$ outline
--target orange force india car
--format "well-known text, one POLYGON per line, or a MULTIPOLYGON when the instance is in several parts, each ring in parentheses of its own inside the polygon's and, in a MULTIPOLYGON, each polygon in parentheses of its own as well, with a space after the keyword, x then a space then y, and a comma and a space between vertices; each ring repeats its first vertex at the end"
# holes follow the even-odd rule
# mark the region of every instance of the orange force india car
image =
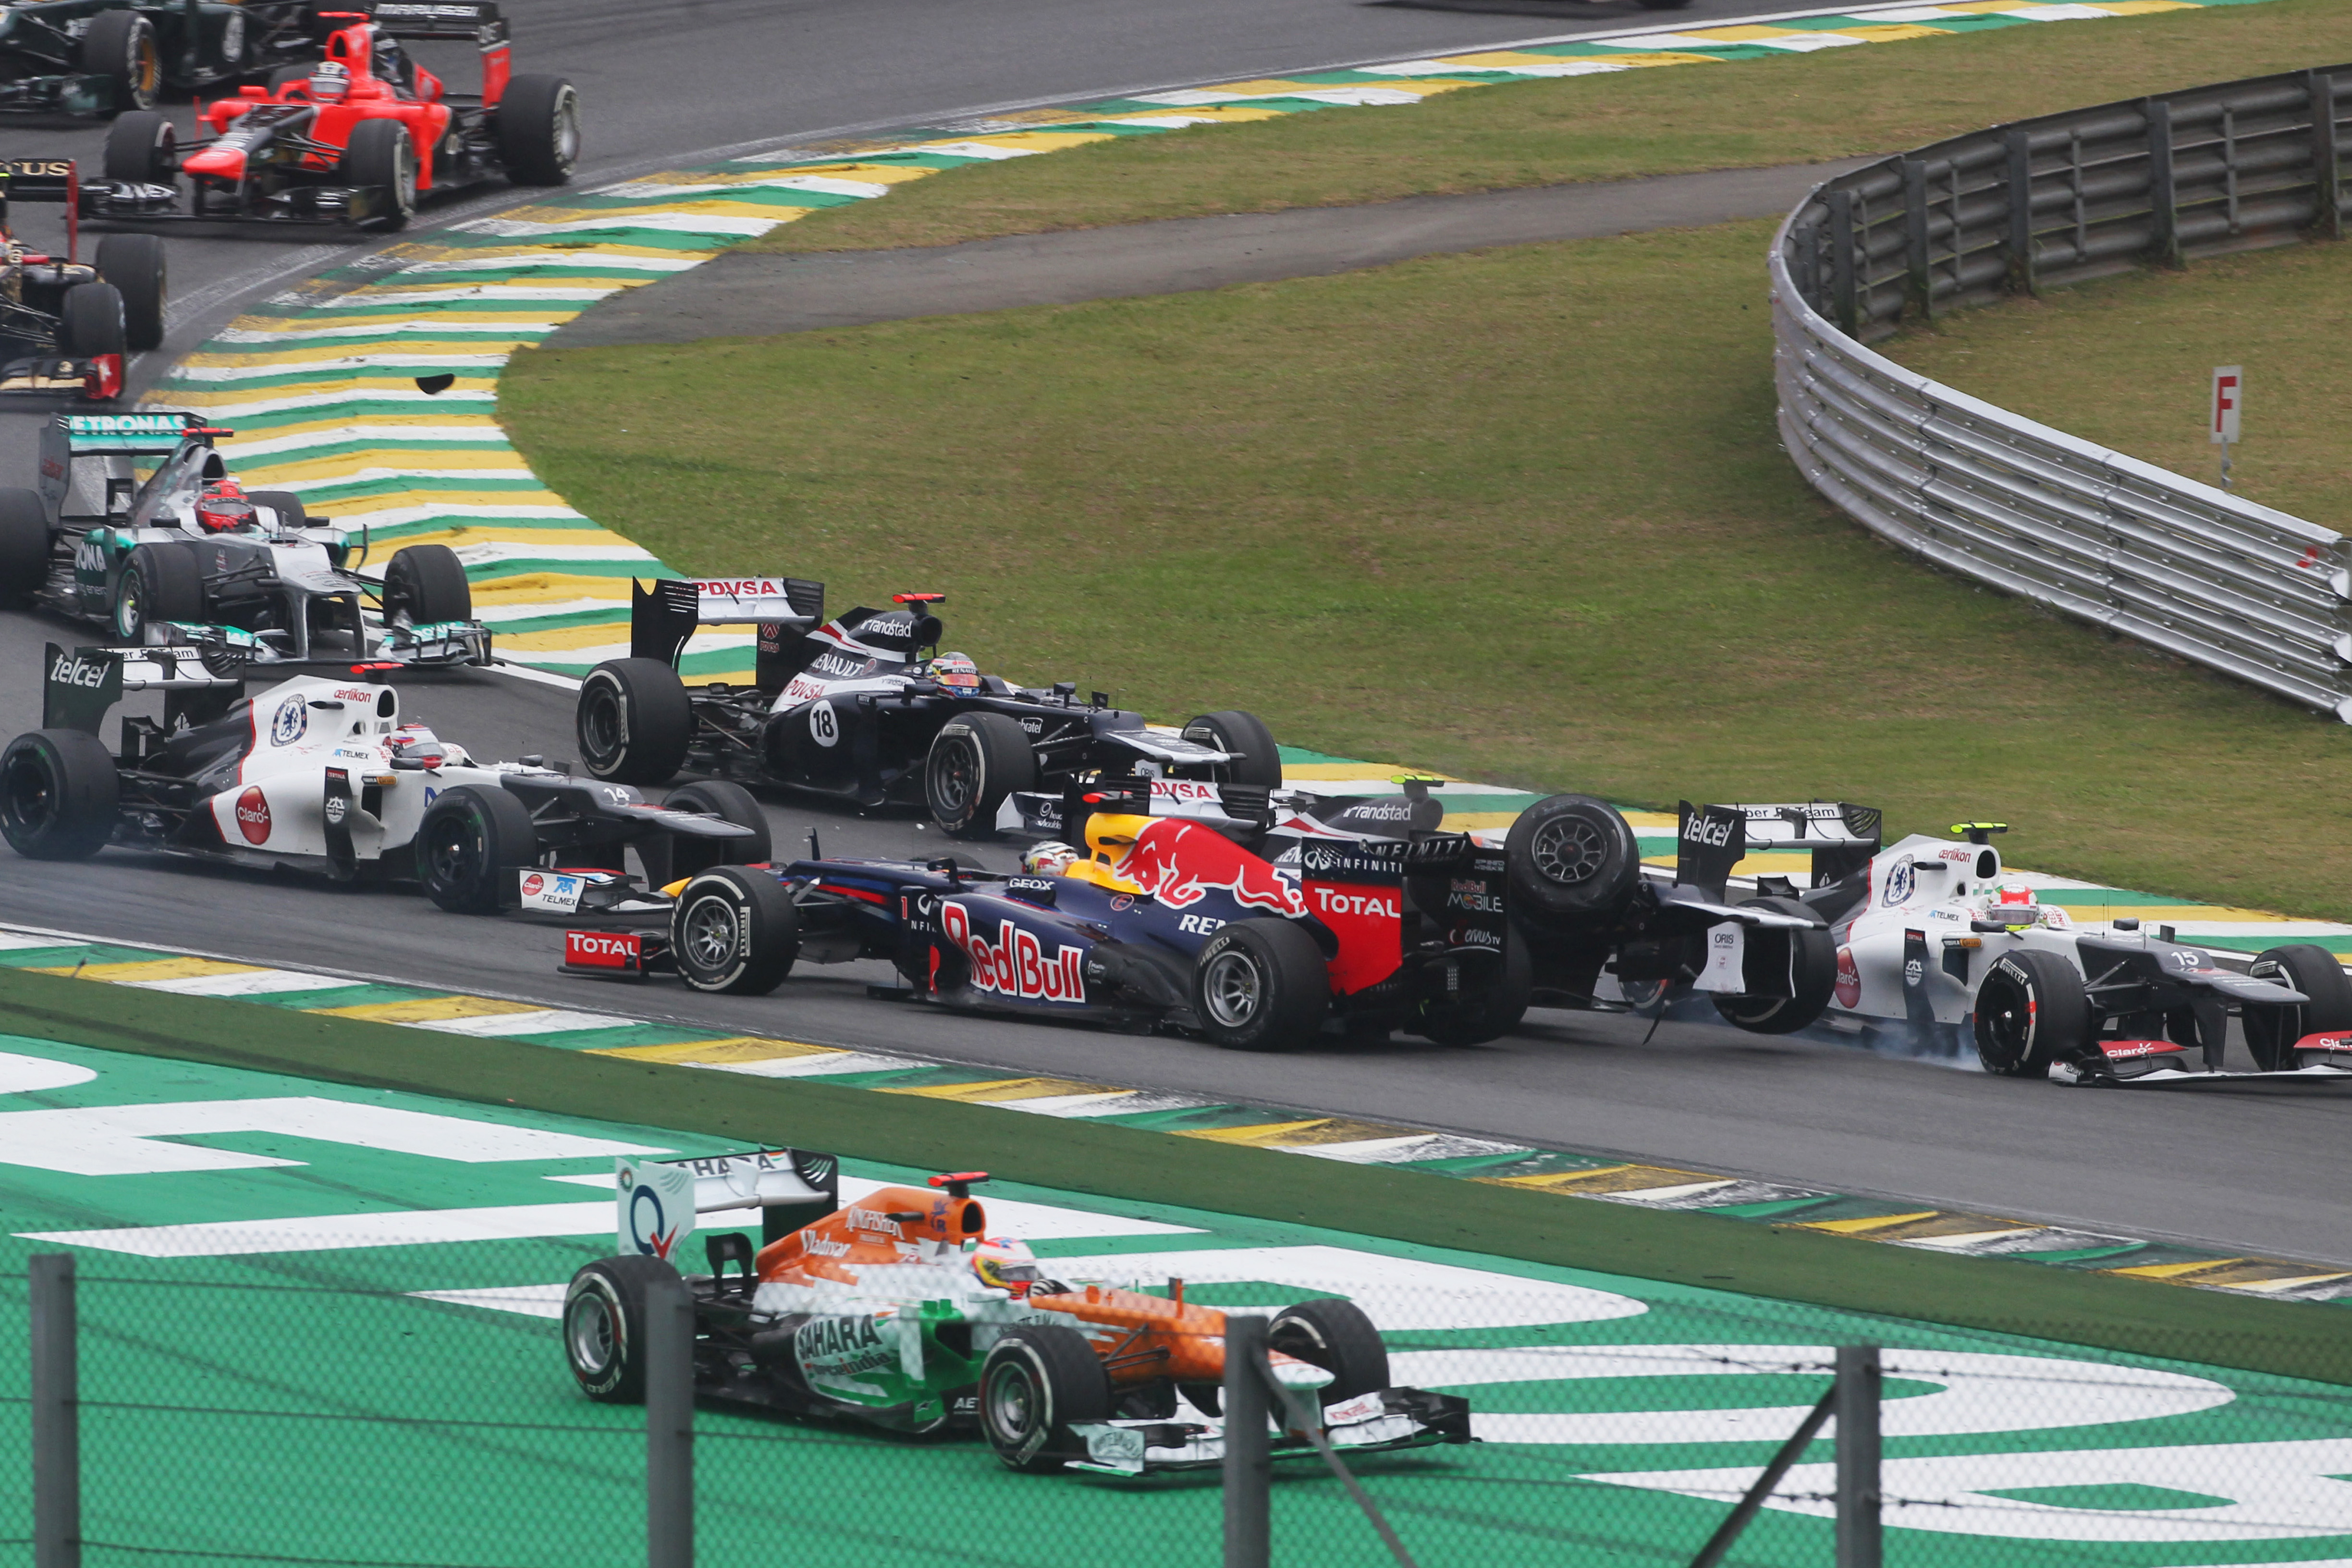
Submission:
MULTIPOLYGON (((1224 1454, 1221 1409, 1225 1313, 1184 1301, 1181 1279, 1166 1280, 1164 1295, 1108 1283, 1052 1279, 1023 1244, 990 1233, 984 1207, 969 1191, 984 1173, 933 1176, 929 1189, 887 1185, 840 1209, 836 1163, 831 1157, 782 1150, 663 1163, 621 1159, 617 1184, 619 1256, 584 1265, 571 1280, 563 1308, 562 1340, 572 1374, 590 1398, 616 1404, 643 1401, 647 1287, 671 1279, 698 1213, 761 1208, 763 1247, 733 1230, 705 1237, 709 1273, 683 1278, 694 1307, 693 1376, 697 1397, 805 1416, 840 1418, 908 1434, 979 1429, 1005 1466, 1029 1473, 1072 1469, 1124 1477, 1220 1465, 1224 1454)), ((1290 1396, 1275 1456, 1313 1456, 1313 1442, 1296 1423, 1313 1418, 1331 1447, 1359 1453, 1471 1441, 1467 1401, 1448 1394, 1390 1387, 1387 1354, 1379 1331, 1351 1301, 1303 1300, 1270 1317, 1271 1371, 1290 1396)))
POLYGON ((369 13, 320 11, 321 18, 350 23, 330 33, 319 64, 282 68, 267 89, 252 85, 202 107, 198 121, 208 135, 183 147, 170 121, 159 110, 133 110, 115 120, 105 144, 105 182, 83 186, 79 204, 86 214, 115 220, 176 218, 345 224, 379 230, 401 229, 415 211, 419 195, 502 175, 517 184, 553 186, 569 182, 581 146, 578 94, 568 79, 550 75, 509 75, 508 27, 488 0, 436 0, 429 5, 384 2, 369 13), (479 47, 483 75, 478 94, 457 94, 401 48, 402 39, 470 40, 479 47), (184 211, 177 182, 184 175, 192 187, 184 211))

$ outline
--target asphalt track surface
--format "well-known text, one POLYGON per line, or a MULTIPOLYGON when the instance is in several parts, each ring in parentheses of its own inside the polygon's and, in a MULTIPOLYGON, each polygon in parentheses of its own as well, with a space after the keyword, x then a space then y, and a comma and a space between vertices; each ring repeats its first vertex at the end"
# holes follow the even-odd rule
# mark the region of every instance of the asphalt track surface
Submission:
MULTIPOLYGON (((114 939, 1051 1074, 1243 1099, 2164 1237, 2352 1264, 2352 1211, 2334 1197, 2336 1163, 2352 1131, 2352 1100, 2304 1093, 2100 1093, 2012 1083, 1823 1042, 1772 1040, 1669 1021, 1643 1044, 1644 1024, 1623 1018, 1539 1012, 1518 1037, 1465 1052, 1407 1043, 1267 1058, 1227 1054, 1195 1042, 959 1017, 867 998, 877 965, 813 970, 769 999, 701 998, 670 985, 634 990, 560 977, 552 927, 446 915, 399 889, 337 889, 306 877, 187 866, 112 850, 84 865, 34 864, 0 851, 0 919, 114 939)), ((1552 36, 1752 16, 1759 7, 1706 0, 1664 16, 1619 5, 1413 5, 1318 0, 512 0, 519 69, 561 71, 582 87, 587 112, 586 184, 754 146, 1036 103, 1552 36)), ((364 250, 329 232, 173 229, 174 329, 155 366, 194 346, 247 302, 364 250)), ((567 694, 484 671, 407 681, 407 708, 484 755, 572 755, 567 694)), ((12 613, 0 628, 0 734, 37 724, 40 646, 86 635, 67 623, 12 613)), ((772 802, 780 853, 814 824, 832 853, 938 853, 941 840, 905 821, 866 820, 772 802)), ((0 129, 8 154, 96 158, 101 132, 89 125, 0 129)), ((21 401, 0 412, 0 470, 30 476, 33 436, 47 409, 21 401)), ((420 229, 527 197, 494 188, 427 206, 420 229)), ((1014 851, 997 845, 978 858, 1003 868, 1014 851)))
POLYGON ((1188 291, 1337 273, 1437 254, 1778 216, 1802 200, 1816 184, 1863 164, 1851 160, 1833 163, 1682 174, 1632 181, 1410 198, 1386 203, 1161 221, 905 249, 802 255, 736 252, 616 297, 567 322, 546 341, 551 347, 675 342, 721 335, 758 335, 840 328, 893 320, 1188 291))

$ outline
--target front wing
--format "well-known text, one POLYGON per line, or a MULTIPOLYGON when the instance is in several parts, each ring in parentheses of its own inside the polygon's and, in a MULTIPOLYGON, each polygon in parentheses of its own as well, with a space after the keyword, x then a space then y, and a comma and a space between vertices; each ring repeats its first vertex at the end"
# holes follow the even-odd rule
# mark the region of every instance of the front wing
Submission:
MULTIPOLYGON (((1472 1441, 1469 1404, 1463 1397, 1401 1387, 1376 1392, 1326 1407, 1323 1436, 1333 1449, 1343 1454, 1361 1454, 1472 1441)), ((1104 1423, 1075 1424, 1070 1430, 1087 1443, 1087 1458, 1069 1462, 1070 1470, 1125 1479, 1222 1467, 1226 1454, 1223 1426, 1199 1423, 1118 1420, 1104 1423)), ((1272 1458, 1315 1458, 1318 1448, 1303 1435, 1281 1431, 1270 1442, 1272 1458)))

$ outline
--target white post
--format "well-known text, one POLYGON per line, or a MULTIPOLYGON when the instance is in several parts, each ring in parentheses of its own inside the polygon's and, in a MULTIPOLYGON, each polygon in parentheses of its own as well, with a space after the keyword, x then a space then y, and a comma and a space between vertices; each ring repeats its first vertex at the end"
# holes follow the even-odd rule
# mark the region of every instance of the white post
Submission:
POLYGON ((2209 414, 2209 440, 2221 447, 2221 486, 2225 489, 2231 488, 2231 448, 2240 437, 2240 421, 2242 398, 2242 366, 2216 366, 2212 373, 2210 405, 2209 414))

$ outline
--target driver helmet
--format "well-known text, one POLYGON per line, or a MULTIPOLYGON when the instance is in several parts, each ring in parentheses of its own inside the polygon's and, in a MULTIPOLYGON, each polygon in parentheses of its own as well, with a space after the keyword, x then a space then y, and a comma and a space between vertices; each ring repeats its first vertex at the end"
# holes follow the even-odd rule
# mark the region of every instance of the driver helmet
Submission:
POLYGON ((446 746, 430 729, 421 724, 404 724, 387 738, 386 744, 391 754, 397 757, 411 757, 429 763, 446 756, 446 746))
POLYGON ((2032 905, 2037 901, 2034 890, 2027 884, 2018 881, 2008 881, 2000 885, 1994 901, 2000 905, 2032 905))
POLYGON ((1024 1298, 1039 1277, 1036 1257, 1026 1245, 1010 1237, 999 1236, 981 1239, 971 1255, 971 1268, 984 1287, 1004 1289, 1016 1299, 1024 1298))
POLYGON ((1021 861, 1024 872, 1032 876, 1047 877, 1058 874, 1081 858, 1076 850, 1066 843, 1049 840, 1033 846, 1023 852, 1021 861))
POLYGON ((323 101, 340 101, 348 92, 350 86, 350 73, 348 68, 339 61, 328 60, 317 64, 307 81, 307 89, 312 99, 323 101))
POLYGON ((969 656, 959 652, 940 653, 930 661, 930 677, 941 686, 975 690, 981 684, 976 664, 969 656))
POLYGON ((210 533, 231 531, 255 525, 258 520, 256 509, 246 498, 238 482, 229 479, 205 482, 200 491, 194 508, 196 520, 202 531, 210 533))

